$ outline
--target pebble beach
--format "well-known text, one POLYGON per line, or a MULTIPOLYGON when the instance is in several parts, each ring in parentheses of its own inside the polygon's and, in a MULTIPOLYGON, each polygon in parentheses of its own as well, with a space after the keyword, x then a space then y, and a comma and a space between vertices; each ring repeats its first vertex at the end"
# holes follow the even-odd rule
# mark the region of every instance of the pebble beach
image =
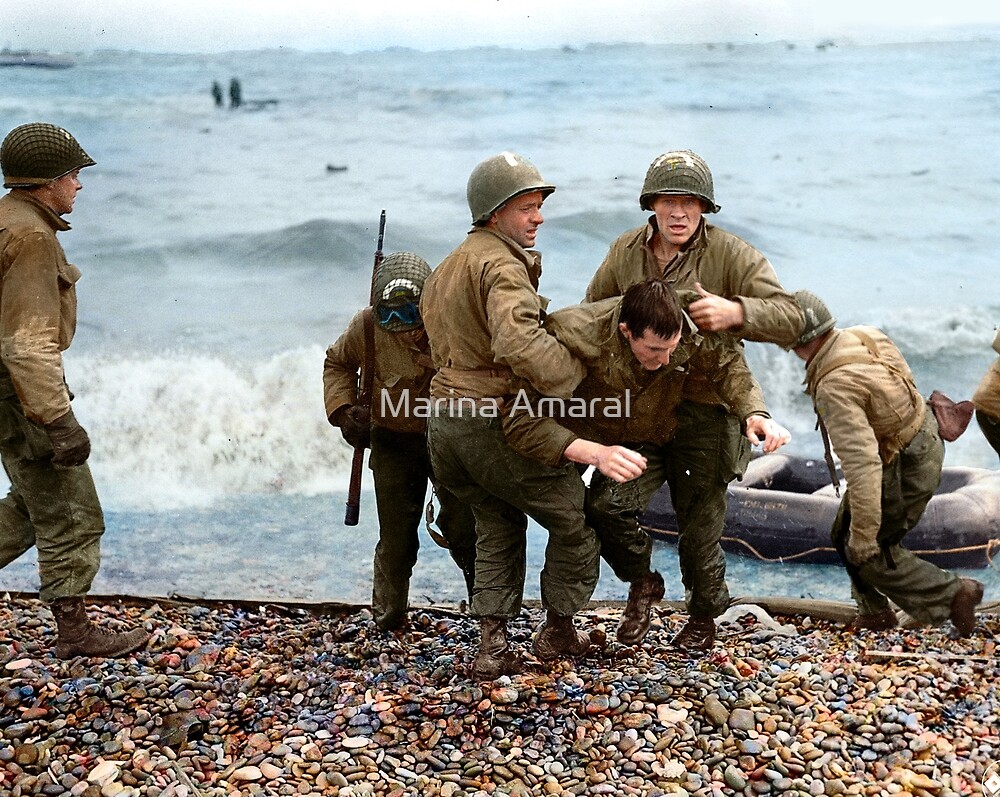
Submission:
POLYGON ((283 604, 94 598, 90 608, 110 626, 144 624, 154 634, 148 648, 122 660, 55 659, 53 626, 48 609, 30 594, 6 595, 0 605, 0 795, 74 795, 78 797, 220 797, 224 795, 442 795, 861 795, 942 795, 993 794, 984 784, 1000 763, 1000 675, 996 647, 1000 626, 996 603, 982 607, 974 636, 959 640, 951 627, 843 634, 844 605, 786 615, 759 605, 735 606, 723 617, 714 650, 694 657, 669 645, 686 618, 675 603, 657 608, 653 628, 642 647, 624 647, 613 640, 622 604, 594 604, 576 618, 596 642, 587 656, 577 661, 540 662, 530 657, 530 639, 543 614, 534 603, 512 624, 515 641, 528 655, 524 673, 478 684, 468 676, 478 639, 477 624, 457 607, 415 607, 404 631, 378 633, 366 608, 339 604, 283 604))

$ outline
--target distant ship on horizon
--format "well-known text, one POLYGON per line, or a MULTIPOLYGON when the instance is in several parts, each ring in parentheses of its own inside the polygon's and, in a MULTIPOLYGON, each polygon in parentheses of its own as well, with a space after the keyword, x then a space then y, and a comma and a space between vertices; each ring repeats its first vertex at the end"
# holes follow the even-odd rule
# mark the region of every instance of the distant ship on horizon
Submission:
POLYGON ((70 55, 50 53, 45 51, 13 50, 9 48, 2 48, 0 52, 0 66, 24 66, 56 69, 73 67, 75 61, 70 55))

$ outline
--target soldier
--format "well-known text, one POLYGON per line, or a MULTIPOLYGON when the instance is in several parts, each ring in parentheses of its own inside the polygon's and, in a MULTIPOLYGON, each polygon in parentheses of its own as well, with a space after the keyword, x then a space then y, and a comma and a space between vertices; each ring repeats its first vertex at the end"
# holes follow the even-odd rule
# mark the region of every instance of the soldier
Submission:
POLYGON ((616 634, 621 644, 638 645, 649 631, 651 606, 664 596, 663 577, 651 569, 652 541, 637 519, 665 480, 672 490, 682 477, 681 467, 672 453, 672 442, 678 426, 677 412, 685 380, 695 374, 718 385, 721 398, 742 423, 749 443, 762 443, 765 453, 776 450, 791 438, 788 432, 770 418, 760 389, 739 349, 716 334, 702 335, 683 312, 673 288, 663 280, 652 279, 630 286, 623 296, 562 309, 547 317, 544 327, 586 365, 587 375, 574 392, 572 401, 582 402, 587 412, 570 405, 560 418, 546 418, 532 408, 512 407, 504 425, 513 448, 553 466, 561 463, 566 448, 580 437, 607 445, 622 444, 646 458, 646 469, 638 478, 624 483, 595 472, 587 491, 586 516, 600 540, 602 557, 621 580, 630 583, 628 601, 616 634))
MULTIPOLYGON (((976 409, 976 419, 984 435, 996 452, 1000 455, 1000 358, 997 358, 992 364, 980 383, 972 399, 976 409)), ((991 346, 1000 355, 1000 331, 998 331, 991 346)))
MULTIPOLYGON (((792 297, 783 290, 770 263, 761 253, 736 236, 705 221, 703 214, 718 212, 711 173, 704 160, 690 150, 668 152, 655 159, 648 169, 639 199, 642 210, 653 211, 646 224, 623 234, 614 242, 587 289, 586 302, 623 294, 628 287, 649 278, 662 278, 679 290, 695 290, 699 298, 687 305, 687 312, 702 332, 726 332, 733 337, 789 345, 801 331, 802 317, 792 297)), ((689 620, 672 642, 681 648, 710 649, 715 637, 715 618, 727 608, 730 598, 725 579, 726 561, 720 542, 725 519, 728 482, 743 474, 750 457, 750 445, 740 429, 741 419, 728 411, 710 377, 693 374, 684 383, 684 400, 677 409, 678 429, 670 444, 679 479, 670 487, 679 529, 678 550, 689 620)))
MULTIPOLYGON (((436 477, 473 508, 477 529, 477 549, 471 613, 480 620, 481 642, 473 664, 473 677, 484 681, 519 670, 520 662, 508 639, 507 622, 520 613, 525 573, 527 514, 548 531, 545 566, 541 574, 541 596, 547 619, 534 639, 534 653, 541 658, 582 655, 589 648, 589 636, 574 627, 573 616, 591 597, 599 576, 598 541, 584 519, 584 485, 571 464, 549 468, 512 450, 504 437, 501 414, 505 404, 525 382, 543 395, 568 398, 584 374, 583 366, 540 325, 546 302, 536 291, 541 271, 541 256, 533 250, 545 198, 555 190, 529 161, 508 151, 481 161, 470 174, 466 192, 474 226, 465 240, 430 274, 420 303, 437 372, 430 385, 436 412, 427 422, 431 460, 436 477)), ((621 466, 637 476, 640 464, 622 461, 621 466)))
POLYGON ((838 329, 828 307, 808 290, 794 295, 805 316, 805 327, 791 348, 805 362, 807 392, 812 398, 825 436, 839 456, 847 487, 832 528, 832 537, 851 579, 858 612, 848 629, 893 629, 898 620, 888 601, 892 601, 918 622, 935 626, 950 618, 961 636, 969 636, 975 627, 975 608, 984 596, 981 582, 958 576, 914 555, 901 544, 906 534, 916 525, 940 482, 944 451, 937 420, 915 386, 912 373, 899 350, 885 334, 874 327, 860 326, 838 329))
MULTIPOLYGON (((426 441, 426 414, 419 414, 420 401, 426 401, 433 372, 427 338, 419 311, 419 299, 430 268, 424 259, 407 251, 390 255, 380 265, 375 276, 371 314, 374 376, 371 408, 357 404, 359 372, 366 360, 365 310, 357 313, 339 339, 327 349, 324 367, 324 398, 328 418, 352 447, 371 445, 370 465, 374 477, 380 537, 375 550, 372 601, 375 624, 382 630, 395 630, 405 622, 410 577, 417 559, 420 527, 428 481, 432 479, 426 441)), ((451 555, 462 571, 471 596, 475 556, 475 526, 471 510, 453 497, 446 488, 435 486, 441 506, 438 522, 451 555)))
POLYGON ((229 86, 230 108, 234 109, 240 107, 242 104, 242 89, 240 81, 235 77, 231 79, 229 86))
POLYGON ((87 461, 91 448, 89 438, 72 411, 61 355, 70 345, 75 332, 77 305, 75 285, 82 272, 68 261, 55 233, 71 229, 62 217, 72 212, 77 192, 82 188, 78 172, 95 163, 70 133, 49 123, 29 123, 12 129, 0 146, 4 186, 12 190, 0 200, 0 456, 12 487, 0 504, 0 569, 34 546, 37 550, 41 599, 50 605, 58 627, 57 657, 120 657, 145 645, 150 635, 141 628, 115 634, 94 625, 87 616, 84 599, 100 566, 100 540, 105 530, 104 517, 87 461))

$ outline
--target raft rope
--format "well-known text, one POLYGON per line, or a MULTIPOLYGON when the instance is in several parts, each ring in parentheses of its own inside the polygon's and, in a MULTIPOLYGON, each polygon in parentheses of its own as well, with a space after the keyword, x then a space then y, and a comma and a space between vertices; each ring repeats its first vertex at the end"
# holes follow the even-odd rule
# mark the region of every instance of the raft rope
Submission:
POLYGON ((988 565, 995 570, 1000 571, 1000 569, 994 561, 992 555, 992 551, 994 547, 1000 547, 1000 540, 990 539, 986 545, 986 556, 988 565))
MULTIPOLYGON (((819 546, 807 549, 792 555, 780 557, 769 557, 763 554, 748 542, 737 537, 723 535, 719 541, 733 543, 743 547, 755 558, 767 563, 780 563, 792 561, 814 554, 827 553, 837 553, 834 547, 819 546)), ((983 544, 950 548, 939 548, 927 550, 910 550, 917 555, 952 554, 973 552, 983 550, 985 554, 988 565, 995 569, 1000 570, 993 558, 993 549, 1000 549, 1000 539, 990 539, 983 544)), ((643 525, 643 529, 654 536, 666 537, 670 540, 675 540, 680 536, 678 531, 662 529, 643 525)))

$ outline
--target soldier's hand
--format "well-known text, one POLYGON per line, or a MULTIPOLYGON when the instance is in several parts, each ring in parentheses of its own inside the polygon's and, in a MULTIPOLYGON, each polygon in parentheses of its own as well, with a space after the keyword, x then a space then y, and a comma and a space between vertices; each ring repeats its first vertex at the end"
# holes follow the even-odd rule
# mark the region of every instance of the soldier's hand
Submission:
POLYGON ((744 313, 742 303, 724 298, 707 291, 696 281, 695 288, 701 298, 690 303, 687 308, 688 314, 700 330, 713 332, 737 329, 744 325, 744 313))
POLYGON ((636 478, 644 472, 647 462, 646 458, 633 450, 617 445, 612 446, 600 446, 597 464, 598 469, 606 476, 620 483, 626 482, 636 478))
POLYGON ((91 451, 91 446, 89 438, 86 432, 78 422, 71 409, 66 414, 44 426, 53 449, 52 464, 59 467, 72 467, 79 466, 85 463, 91 451))
POLYGON ((356 405, 340 409, 331 420, 340 427, 343 438, 352 448, 366 448, 370 446, 370 413, 367 407, 356 405))
POLYGON ((619 483, 623 483, 640 476, 646 467, 647 460, 639 453, 622 446, 607 446, 591 441, 578 438, 569 445, 564 452, 564 456, 571 461, 594 466, 604 475, 619 483))
POLYGON ((746 437, 752 445, 764 444, 762 449, 764 453, 772 453, 790 441, 791 435, 789 431, 772 419, 757 415, 750 415, 746 421, 746 437))
POLYGON ((859 567, 879 555, 881 550, 876 541, 867 539, 857 534, 851 533, 848 538, 846 548, 846 555, 849 562, 854 566, 859 567))

